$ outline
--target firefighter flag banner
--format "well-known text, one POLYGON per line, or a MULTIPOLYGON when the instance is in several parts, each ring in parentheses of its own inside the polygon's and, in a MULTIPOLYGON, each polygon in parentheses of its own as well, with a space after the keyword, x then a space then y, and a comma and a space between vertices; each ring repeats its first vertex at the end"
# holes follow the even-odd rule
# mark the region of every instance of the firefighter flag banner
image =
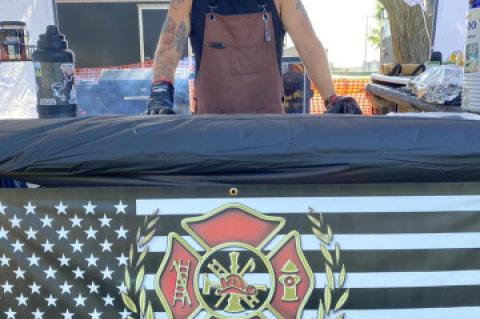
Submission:
POLYGON ((358 319, 478 319, 480 312, 480 197, 468 191, 461 193, 453 186, 413 195, 408 186, 393 186, 387 190, 354 191, 345 186, 340 191, 301 187, 242 190, 239 194, 216 189, 178 191, 172 190, 131 188, 0 190, 0 319, 78 319, 82 318, 167 319, 207 318, 358 319))

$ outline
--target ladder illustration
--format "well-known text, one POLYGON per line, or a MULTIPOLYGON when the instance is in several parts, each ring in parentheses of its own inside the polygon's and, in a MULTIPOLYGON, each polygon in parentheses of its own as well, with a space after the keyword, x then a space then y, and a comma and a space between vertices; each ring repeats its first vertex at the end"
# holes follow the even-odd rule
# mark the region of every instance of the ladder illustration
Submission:
POLYGON ((181 260, 173 262, 170 271, 175 270, 176 274, 176 281, 175 286, 174 297, 172 307, 176 306, 177 302, 180 302, 182 308, 185 307, 186 302, 190 307, 192 304, 188 292, 188 280, 190 268, 190 261, 184 265, 181 260))

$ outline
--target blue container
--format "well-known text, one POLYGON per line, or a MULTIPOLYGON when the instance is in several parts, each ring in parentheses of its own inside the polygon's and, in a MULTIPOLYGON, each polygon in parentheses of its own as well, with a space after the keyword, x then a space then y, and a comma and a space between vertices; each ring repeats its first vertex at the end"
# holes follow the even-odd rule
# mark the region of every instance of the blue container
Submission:
POLYGON ((480 0, 470 0, 470 8, 475 8, 480 7, 480 0))

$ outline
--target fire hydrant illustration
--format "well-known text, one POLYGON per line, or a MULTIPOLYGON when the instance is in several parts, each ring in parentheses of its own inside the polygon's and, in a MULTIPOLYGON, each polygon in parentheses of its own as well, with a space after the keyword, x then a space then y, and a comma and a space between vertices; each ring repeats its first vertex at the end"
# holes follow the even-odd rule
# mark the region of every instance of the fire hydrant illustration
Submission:
POLYGON ((296 265, 290 260, 288 260, 283 267, 281 271, 283 275, 279 277, 279 283, 283 286, 284 290, 282 301, 289 302, 295 302, 299 300, 297 293, 297 288, 301 281, 301 277, 297 275, 299 271, 296 265))

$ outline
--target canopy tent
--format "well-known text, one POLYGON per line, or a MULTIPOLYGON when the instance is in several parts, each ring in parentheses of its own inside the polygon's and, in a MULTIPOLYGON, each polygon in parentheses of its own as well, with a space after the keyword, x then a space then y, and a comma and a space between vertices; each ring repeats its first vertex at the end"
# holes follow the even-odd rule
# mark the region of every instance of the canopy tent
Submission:
POLYGON ((455 51, 463 51, 465 46, 466 16, 468 9, 468 0, 437 0, 436 19, 435 18, 436 23, 433 44, 433 50, 442 52, 443 56, 446 57, 455 51))
MULTIPOLYGON (((33 118, 37 117, 35 108, 36 102, 36 93, 34 71, 31 63, 19 62, 12 62, 4 63, 0 62, 0 118, 33 118)), ((29 44, 36 44, 39 34, 45 32, 46 26, 55 23, 54 4, 53 0, 2 0, 0 3, 0 21, 23 21, 27 23, 27 28, 30 34, 29 44)))

